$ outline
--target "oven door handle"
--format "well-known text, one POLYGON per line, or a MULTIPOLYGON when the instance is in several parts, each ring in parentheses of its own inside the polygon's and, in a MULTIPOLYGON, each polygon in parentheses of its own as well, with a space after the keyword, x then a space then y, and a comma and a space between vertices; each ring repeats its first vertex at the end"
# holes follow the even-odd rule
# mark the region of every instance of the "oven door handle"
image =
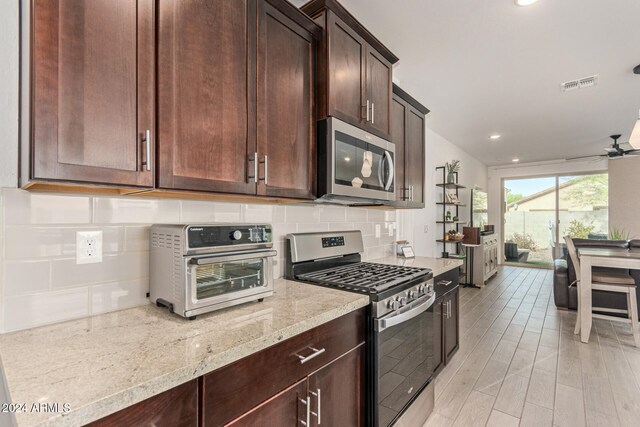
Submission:
POLYGON ((389 328, 405 322, 414 318, 418 316, 426 311, 432 306, 434 302, 436 297, 435 292, 432 296, 425 301, 405 312, 401 313, 397 315, 394 315, 389 318, 376 320, 377 326, 377 332, 381 332, 389 328))
POLYGON ((207 256, 194 257, 189 260, 189 263, 193 265, 204 265, 216 263, 249 259, 262 258, 266 258, 276 256, 277 252, 274 250, 266 250, 264 251, 242 252, 242 253, 205 257, 207 256))

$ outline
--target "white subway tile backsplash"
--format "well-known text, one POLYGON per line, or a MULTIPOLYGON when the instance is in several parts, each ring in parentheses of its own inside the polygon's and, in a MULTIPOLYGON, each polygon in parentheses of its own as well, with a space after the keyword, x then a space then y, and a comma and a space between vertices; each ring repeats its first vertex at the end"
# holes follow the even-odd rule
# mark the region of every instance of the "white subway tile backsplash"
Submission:
POLYGON ((94 211, 93 222, 97 224, 122 223, 180 223, 180 201, 176 200, 160 200, 136 198, 116 198, 96 197, 94 200, 94 211))
POLYGON ((149 244, 149 236, 150 226, 126 226, 124 229, 125 240, 124 245, 124 250, 128 252, 137 251, 148 251, 150 247, 149 244))
POLYGON ((184 200, 180 202, 181 204, 180 223, 210 223, 215 222, 214 206, 211 202, 184 200))
POLYGON ((112 282, 90 286, 91 313, 92 315, 125 309, 150 303, 146 295, 149 290, 149 278, 143 278, 130 281, 112 282))
POLYGON ((0 249, 4 248, 5 258, 0 260, 0 278, 5 277, 5 282, 0 281, 0 317, 4 309, 0 331, 6 332, 146 304, 149 285, 149 228, 152 223, 202 222, 271 223, 273 228, 274 249, 278 252, 274 259, 274 277, 282 277, 286 265, 285 238, 288 233, 322 231, 362 230, 365 239, 365 259, 370 260, 392 254, 394 250, 396 213, 391 211, 326 205, 300 204, 296 205, 246 204, 209 201, 138 199, 132 197, 74 196, 32 193, 14 189, 3 189, 0 194, 0 249), (84 230, 103 230, 104 250, 103 263, 78 265, 75 261, 75 233, 84 230), (380 238, 374 236, 376 224, 381 230, 380 238))
POLYGON ((47 259, 43 261, 24 261, 16 262, 9 261, 5 263, 5 296, 13 296, 30 294, 49 290, 50 282, 50 263, 47 259))
POLYGON ((135 279, 149 276, 149 252, 128 252, 115 255, 109 255, 103 256, 103 262, 91 264, 76 264, 75 258, 59 259, 54 259, 52 262, 51 280, 53 289, 81 286, 85 286, 89 284, 113 281, 135 279))
POLYGON ((6 297, 4 303, 4 333, 62 321, 83 317, 90 315, 89 300, 89 287, 83 287, 67 290, 12 297, 6 297))
POLYGON ((118 253, 123 250, 124 234, 124 228, 119 226, 99 227, 67 227, 53 226, 49 227, 31 226, 8 226, 6 230, 6 242, 8 250, 5 258, 10 260, 49 257, 76 257, 76 232, 83 231, 99 230, 103 231, 103 254, 118 253))
POLYGON ((312 205, 292 205, 290 206, 286 206, 286 222, 293 223, 311 223, 320 221, 319 210, 318 208, 312 205))
POLYGON ((91 222, 92 214, 92 198, 87 196, 66 196, 38 193, 33 193, 22 190, 3 188, 5 202, 5 225, 34 224, 87 224, 91 222))

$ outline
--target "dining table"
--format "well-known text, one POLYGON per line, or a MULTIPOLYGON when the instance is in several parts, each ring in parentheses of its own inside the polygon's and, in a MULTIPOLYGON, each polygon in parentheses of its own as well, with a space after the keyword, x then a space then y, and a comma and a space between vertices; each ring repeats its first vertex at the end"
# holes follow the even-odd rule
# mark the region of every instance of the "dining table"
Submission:
MULTIPOLYGON (((580 316, 580 340, 584 343, 588 342, 593 319, 591 307, 592 307, 592 267, 601 267, 640 270, 640 251, 631 250, 620 248, 577 248, 578 255, 580 262, 580 270, 581 282, 578 288, 579 292, 580 316)), ((631 326, 637 328, 638 325, 631 326)))

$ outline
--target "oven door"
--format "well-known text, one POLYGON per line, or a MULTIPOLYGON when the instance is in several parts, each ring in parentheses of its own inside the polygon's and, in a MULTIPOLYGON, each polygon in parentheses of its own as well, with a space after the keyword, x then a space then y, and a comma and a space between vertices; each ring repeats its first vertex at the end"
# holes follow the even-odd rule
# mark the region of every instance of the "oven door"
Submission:
POLYGON ((215 305, 218 309, 237 304, 238 300, 250 301, 273 291, 273 264, 272 259, 277 253, 273 250, 258 251, 233 254, 187 257, 185 261, 187 270, 186 310, 191 311, 215 305))
POLYGON ((420 393, 432 378, 434 361, 433 306, 435 299, 435 292, 420 298, 385 317, 374 320, 374 384, 374 426, 386 427, 395 421, 420 393))

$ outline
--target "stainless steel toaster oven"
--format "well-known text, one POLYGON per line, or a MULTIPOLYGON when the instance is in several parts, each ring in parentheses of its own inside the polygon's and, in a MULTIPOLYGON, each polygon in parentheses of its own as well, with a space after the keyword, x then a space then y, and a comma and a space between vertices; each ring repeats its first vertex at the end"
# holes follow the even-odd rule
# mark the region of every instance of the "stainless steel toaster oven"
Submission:
POLYGON ((152 303, 164 307, 181 316, 193 319, 200 314, 244 303, 262 299, 273 294, 273 258, 276 254, 272 241, 272 229, 270 225, 196 224, 162 225, 158 224, 151 226, 150 239, 150 299, 152 303))

